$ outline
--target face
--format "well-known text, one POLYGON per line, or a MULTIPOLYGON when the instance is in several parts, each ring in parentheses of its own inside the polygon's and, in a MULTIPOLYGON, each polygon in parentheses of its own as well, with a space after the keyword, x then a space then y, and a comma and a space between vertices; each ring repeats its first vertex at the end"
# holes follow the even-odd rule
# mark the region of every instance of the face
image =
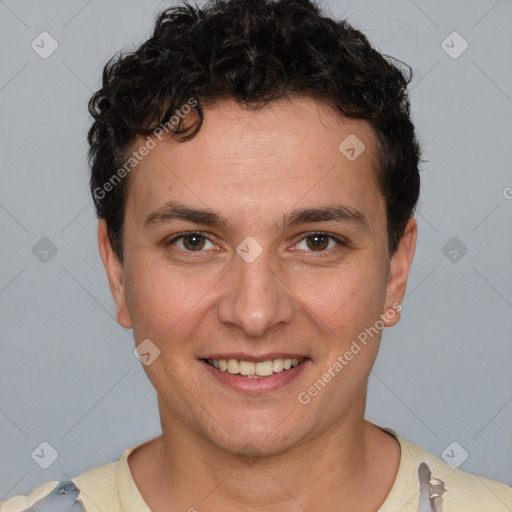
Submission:
POLYGON ((363 421, 367 379, 376 356, 383 327, 396 324, 416 241, 416 222, 411 218, 397 253, 388 259, 385 203, 374 179, 377 162, 375 134, 365 121, 344 118, 320 102, 304 97, 268 105, 259 111, 249 111, 229 100, 205 111, 205 122, 196 137, 186 142, 158 141, 132 172, 125 213, 123 267, 112 251, 103 220, 99 226, 100 249, 117 307, 119 324, 132 329, 137 345, 145 340, 152 362, 143 367, 158 394, 162 424, 179 425, 211 445, 236 453, 276 454, 347 422, 363 421))

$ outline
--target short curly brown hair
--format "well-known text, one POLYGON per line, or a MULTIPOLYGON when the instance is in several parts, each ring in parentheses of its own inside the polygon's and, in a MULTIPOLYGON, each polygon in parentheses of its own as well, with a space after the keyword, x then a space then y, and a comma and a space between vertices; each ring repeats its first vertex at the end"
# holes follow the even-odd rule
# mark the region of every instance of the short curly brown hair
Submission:
POLYGON ((285 96, 312 95, 332 106, 343 115, 369 121, 378 138, 379 166, 376 178, 386 202, 388 234, 388 252, 390 256, 396 251, 408 220, 414 213, 420 190, 419 162, 420 150, 410 116, 410 105, 406 89, 412 75, 408 65, 408 79, 398 65, 372 48, 366 37, 344 20, 339 21, 323 16, 318 6, 309 0, 212 0, 201 8, 187 4, 165 10, 158 16, 152 36, 133 52, 113 56, 104 67, 102 87, 89 99, 89 110, 94 119, 88 134, 91 174, 90 185, 98 217, 106 220, 109 236, 117 256, 123 262, 123 221, 129 177, 119 179, 127 174, 126 160, 138 135, 149 136, 161 126, 169 127, 171 118, 179 119, 171 133, 180 141, 190 139, 200 130, 204 117, 203 106, 231 98, 247 107, 256 109, 285 96), (188 102, 197 111, 196 122, 188 126, 175 113, 188 102))

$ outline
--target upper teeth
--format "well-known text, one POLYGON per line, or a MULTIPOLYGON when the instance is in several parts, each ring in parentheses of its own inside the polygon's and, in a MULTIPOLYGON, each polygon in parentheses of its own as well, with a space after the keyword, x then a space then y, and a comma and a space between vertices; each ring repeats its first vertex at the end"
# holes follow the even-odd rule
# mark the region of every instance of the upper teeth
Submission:
POLYGON ((211 364, 216 368, 222 371, 227 371, 231 374, 239 374, 247 376, 257 375, 260 376, 267 376, 287 370, 298 365, 303 359, 289 359, 277 359, 264 361, 255 363, 255 362, 246 361, 234 359, 208 359, 207 362, 211 364))

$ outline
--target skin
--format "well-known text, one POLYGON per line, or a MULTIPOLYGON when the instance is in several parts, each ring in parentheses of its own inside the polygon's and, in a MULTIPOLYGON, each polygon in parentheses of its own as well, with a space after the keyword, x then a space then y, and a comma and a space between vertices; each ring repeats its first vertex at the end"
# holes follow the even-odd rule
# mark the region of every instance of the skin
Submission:
MULTIPOLYGON (((354 339, 403 299, 417 239, 417 222, 411 217, 397 251, 390 260, 387 249, 385 202, 375 182, 376 138, 368 122, 346 118, 319 101, 305 96, 272 103, 258 111, 248 111, 230 99, 205 110, 205 123, 196 137, 182 144, 174 141, 159 142, 132 172, 125 214, 124 265, 120 263, 110 245, 104 220, 98 226, 99 248, 117 308, 118 323, 132 329, 137 344, 149 338, 162 353, 144 369, 157 394, 163 434, 132 452, 128 461, 135 483, 153 512, 165 511, 172 502, 174 510, 259 511, 378 510, 393 485, 400 459, 400 446, 392 436, 364 419, 368 378, 380 345, 381 330, 306 406, 297 400, 350 346, 354 339), (238 352, 259 355, 277 351, 308 355, 312 363, 286 386, 270 393, 247 395, 229 388, 212 377, 199 359, 209 354, 238 352), (144 227, 145 218, 171 199, 195 208, 210 208, 231 222, 230 228, 205 226, 181 220, 144 227), (321 207, 335 203, 359 209, 367 219, 367 226, 339 221, 312 222, 283 228, 279 223, 292 209, 321 207), (349 134, 355 134, 367 148, 355 161, 349 161, 337 148, 349 134), (256 260, 249 264, 235 252, 238 245, 250 235, 264 250, 256 260), (174 234, 202 231, 209 237, 198 254, 184 238, 166 246, 174 234), (315 252, 309 231, 318 231, 347 239, 347 246, 338 245, 330 238, 315 252)), ((398 323, 400 312, 384 318, 385 328, 398 323)))

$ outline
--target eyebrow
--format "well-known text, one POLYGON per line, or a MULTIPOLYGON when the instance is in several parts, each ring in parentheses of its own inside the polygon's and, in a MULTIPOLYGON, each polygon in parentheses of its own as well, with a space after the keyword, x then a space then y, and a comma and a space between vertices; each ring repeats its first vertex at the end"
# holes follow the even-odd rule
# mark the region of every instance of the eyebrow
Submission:
MULTIPOLYGON (((364 229, 368 229, 368 221, 363 212, 355 208, 339 204, 335 204, 316 208, 307 208, 294 210, 286 214, 275 226, 282 229, 286 227, 309 223, 332 221, 349 224, 358 225, 364 229)), ((152 224, 160 225, 170 223, 176 220, 183 220, 212 227, 220 227, 229 229, 233 227, 231 223, 225 218, 219 215, 211 209, 204 209, 192 208, 176 201, 169 201, 146 217, 144 221, 144 226, 147 227, 152 224)))

